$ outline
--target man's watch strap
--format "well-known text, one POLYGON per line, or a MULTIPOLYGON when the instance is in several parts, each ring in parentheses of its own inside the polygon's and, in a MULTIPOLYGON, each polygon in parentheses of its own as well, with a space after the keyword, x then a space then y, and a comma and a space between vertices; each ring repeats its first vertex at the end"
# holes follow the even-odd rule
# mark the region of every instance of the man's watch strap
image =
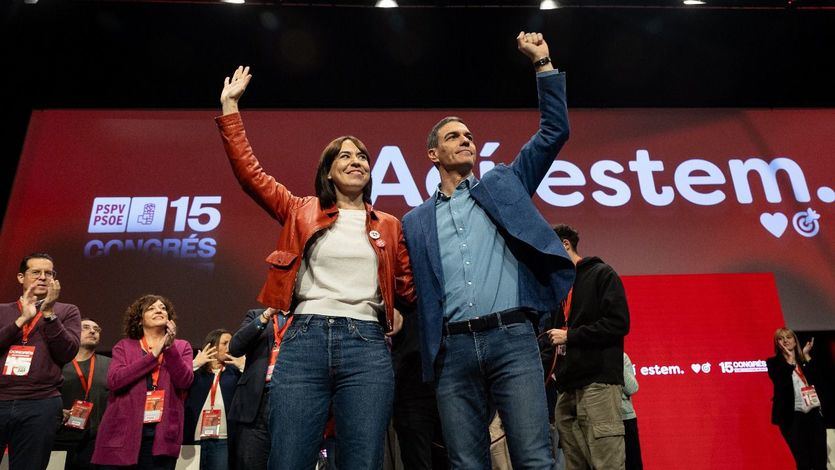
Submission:
POLYGON ((551 58, 548 56, 546 56, 542 58, 533 62, 534 67, 538 68, 548 64, 551 63, 551 58))

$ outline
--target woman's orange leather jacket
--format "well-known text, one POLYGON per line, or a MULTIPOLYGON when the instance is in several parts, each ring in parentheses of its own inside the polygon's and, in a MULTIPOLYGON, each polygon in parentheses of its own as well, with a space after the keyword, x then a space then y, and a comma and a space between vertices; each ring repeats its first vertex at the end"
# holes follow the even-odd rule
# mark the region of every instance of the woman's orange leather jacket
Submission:
MULTIPOLYGON (((308 242, 320 232, 335 223, 339 213, 336 206, 322 209, 316 196, 295 197, 287 188, 265 172, 254 155, 245 133, 243 122, 239 113, 216 117, 226 152, 235 175, 243 188, 256 202, 283 226, 281 230, 276 248, 265 260, 269 265, 268 277, 258 297, 258 301, 265 305, 286 312, 292 307, 296 279, 308 242)), ((415 291, 411 269, 400 222, 397 218, 384 212, 374 210, 371 205, 367 204, 366 233, 378 259, 378 281, 386 313, 386 330, 391 331, 393 322, 393 310, 396 304, 405 308, 415 303, 415 291)))

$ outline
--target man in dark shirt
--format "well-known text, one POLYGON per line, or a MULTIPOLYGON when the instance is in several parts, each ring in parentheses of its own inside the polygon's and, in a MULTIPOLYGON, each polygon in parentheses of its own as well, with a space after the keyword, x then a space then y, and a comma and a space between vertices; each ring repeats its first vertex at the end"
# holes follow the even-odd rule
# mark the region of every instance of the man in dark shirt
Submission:
POLYGON ((74 358, 79 348, 80 314, 76 306, 57 302, 60 290, 52 258, 46 253, 34 253, 23 258, 16 278, 22 287, 22 296, 17 301, 0 305, 0 402, 0 450, 9 445, 10 470, 24 469, 29 470, 45 469, 48 463, 56 430, 61 418, 62 403, 59 389, 63 381, 61 368, 74 358))
POLYGON ((59 429, 55 439, 54 449, 67 451, 65 470, 79 470, 93 468, 90 463, 94 447, 97 430, 105 410, 109 391, 107 387, 107 376, 111 358, 95 353, 100 343, 101 329, 96 322, 86 317, 81 322, 80 348, 72 362, 64 366, 63 372, 64 382, 61 391, 63 402, 64 425, 59 429))

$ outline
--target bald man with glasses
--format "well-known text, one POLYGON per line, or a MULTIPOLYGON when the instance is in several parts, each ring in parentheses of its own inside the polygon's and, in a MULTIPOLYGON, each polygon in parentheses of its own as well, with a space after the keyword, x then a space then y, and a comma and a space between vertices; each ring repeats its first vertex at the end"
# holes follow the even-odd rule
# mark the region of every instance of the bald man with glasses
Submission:
POLYGON ((63 414, 64 424, 59 430, 56 436, 53 449, 67 451, 65 470, 84 470, 94 468, 91 461, 98 429, 106 408, 109 391, 107 384, 107 379, 111 358, 96 353, 101 337, 101 329, 97 322, 89 318, 81 318, 81 329, 80 348, 74 359, 63 367, 64 382, 61 391, 63 402, 63 414))
POLYGON ((22 289, 22 296, 12 303, 0 304, 0 424, 0 459, 4 448, 8 445, 10 470, 32 470, 45 469, 48 463, 56 430, 62 419, 62 402, 60 388, 63 382, 62 368, 75 357, 79 349, 81 324, 79 311, 76 306, 57 302, 60 292, 60 284, 56 276, 53 260, 47 253, 34 253, 23 258, 17 277, 22 289))

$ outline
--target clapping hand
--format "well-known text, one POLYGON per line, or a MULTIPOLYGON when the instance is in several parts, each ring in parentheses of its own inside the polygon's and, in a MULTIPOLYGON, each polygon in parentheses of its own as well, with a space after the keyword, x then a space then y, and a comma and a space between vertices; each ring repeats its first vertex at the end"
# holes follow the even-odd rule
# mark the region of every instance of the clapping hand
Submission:
POLYGON ((52 311, 55 303, 59 297, 61 288, 60 283, 57 279, 47 279, 47 293, 45 297, 41 306, 41 311, 48 312, 52 311))
POLYGON ((227 354, 223 364, 232 365, 239 369, 240 371, 244 370, 246 360, 245 356, 235 357, 227 354))
POLYGON ((37 314, 38 309, 36 304, 38 300, 33 291, 36 285, 33 282, 26 290, 21 298, 21 314, 16 321, 16 324, 20 327, 30 322, 37 314))
POLYGON ((211 345, 211 343, 207 343, 202 350, 198 351, 198 354, 194 358, 193 363, 193 367, 197 369, 203 366, 213 360, 216 356, 217 352, 217 348, 211 345))
POLYGON ((806 361, 812 360, 811 359, 810 353, 813 347, 814 343, 814 337, 813 337, 808 341, 806 342, 802 349, 803 354, 806 361))

